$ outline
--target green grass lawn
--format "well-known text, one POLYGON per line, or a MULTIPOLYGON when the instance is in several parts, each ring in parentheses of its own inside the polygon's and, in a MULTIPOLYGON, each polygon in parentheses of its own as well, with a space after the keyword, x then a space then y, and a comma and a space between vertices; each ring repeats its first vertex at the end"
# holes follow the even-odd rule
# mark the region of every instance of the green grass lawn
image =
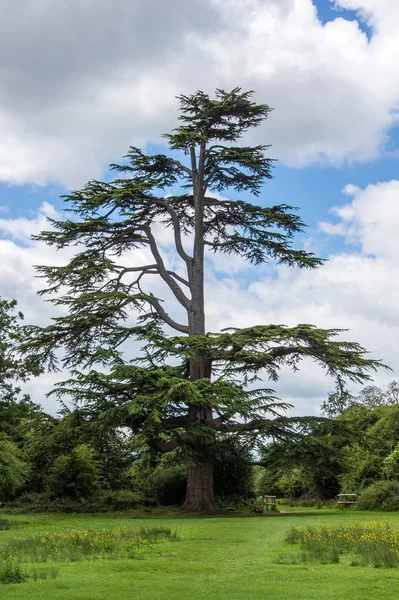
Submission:
POLYGON ((0 585, 0 597, 9 600, 112 600, 116 599, 163 600, 264 600, 374 600, 399 600, 399 569, 378 569, 371 567, 351 567, 348 557, 343 556, 338 564, 279 564, 275 562, 279 555, 298 552, 298 548, 284 541, 286 533, 293 525, 346 524, 370 521, 389 521, 394 529, 399 529, 399 515, 391 513, 366 513, 330 510, 292 509, 290 514, 259 516, 184 517, 161 515, 144 516, 132 513, 117 513, 101 515, 14 515, 0 514, 0 518, 9 518, 16 526, 0 532, 0 546, 12 538, 64 532, 71 530, 109 530, 124 527, 139 530, 141 526, 169 526, 178 531, 179 539, 166 541, 145 549, 139 560, 130 558, 93 558, 76 562, 65 561, 57 562, 58 576, 54 579, 28 580, 19 584, 0 585))

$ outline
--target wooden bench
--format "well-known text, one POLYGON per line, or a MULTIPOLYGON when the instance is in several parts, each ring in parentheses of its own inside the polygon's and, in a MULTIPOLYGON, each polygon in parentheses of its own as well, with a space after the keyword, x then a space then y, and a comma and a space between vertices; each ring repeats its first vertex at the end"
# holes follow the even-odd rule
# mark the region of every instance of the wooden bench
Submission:
POLYGON ((357 494, 338 494, 337 496, 337 500, 338 508, 341 509, 352 506, 356 504, 357 496, 357 494))
POLYGON ((263 505, 266 509, 266 511, 268 511, 270 506, 270 510, 276 510, 277 508, 276 501, 277 497, 275 496, 264 495, 263 498, 263 505))

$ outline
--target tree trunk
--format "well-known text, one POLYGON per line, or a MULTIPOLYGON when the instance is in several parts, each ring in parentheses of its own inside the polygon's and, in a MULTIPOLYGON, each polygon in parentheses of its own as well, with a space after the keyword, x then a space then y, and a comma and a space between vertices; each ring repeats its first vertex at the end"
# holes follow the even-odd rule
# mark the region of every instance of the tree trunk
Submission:
MULTIPOLYGON (((194 146, 190 149, 193 178, 193 188, 195 215, 193 258, 192 265, 189 273, 190 287, 192 299, 188 314, 189 335, 205 335, 204 288, 204 197, 205 193, 204 178, 205 142, 201 142, 200 153, 197 169, 197 160, 194 146)), ((217 512, 217 507, 214 499, 213 486, 213 457, 207 446, 209 441, 205 436, 197 435, 193 449, 194 463, 189 467, 186 496, 182 509, 188 512, 217 512)), ((190 380, 194 381, 204 378, 210 379, 212 367, 207 356, 198 356, 190 360, 190 380)), ((195 406, 190 406, 188 412, 190 423, 203 423, 207 420, 212 418, 212 409, 195 406)))
POLYGON ((201 456, 198 463, 190 467, 188 474, 186 499, 181 509, 187 512, 195 512, 212 513, 219 512, 214 499, 213 486, 213 462, 211 457, 201 456))

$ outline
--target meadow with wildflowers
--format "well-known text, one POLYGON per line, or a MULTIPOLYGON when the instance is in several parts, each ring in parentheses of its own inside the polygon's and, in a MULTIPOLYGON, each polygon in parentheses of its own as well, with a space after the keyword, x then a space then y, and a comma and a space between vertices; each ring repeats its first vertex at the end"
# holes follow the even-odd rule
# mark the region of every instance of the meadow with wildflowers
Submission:
MULTIPOLYGON (((296 556, 290 556, 291 562, 305 562, 338 563, 341 555, 349 555, 351 559, 350 566, 366 566, 370 565, 379 568, 393 568, 399 566, 399 529, 394 530, 389 522, 370 521, 351 525, 333 525, 310 527, 299 526, 291 528, 286 537, 287 542, 300 544, 301 552, 296 556)), ((278 562, 284 562, 284 557, 279 557, 278 562)))
POLYGON ((192 517, 164 511, 94 514, 53 514, 49 515, 3 514, 9 525, 0 532, 0 554, 7 585, 0 585, 0 597, 9 600, 131 600, 152 600, 158 596, 164 600, 263 600, 267 597, 276 600, 385 600, 399 600, 399 568, 374 568, 395 565, 374 564, 372 553, 384 547, 397 551, 399 540, 399 516, 394 513, 373 513, 373 522, 369 521, 371 513, 328 509, 291 509, 285 507, 289 512, 282 514, 270 512, 266 515, 244 514, 208 517, 192 517), (300 545, 299 552, 311 552, 311 545, 339 547, 339 560, 278 560, 284 555, 298 556, 298 547, 291 546, 292 541, 300 545), (369 552, 367 559, 363 559, 362 547, 369 552))
MULTIPOLYGON (((82 560, 115 558, 125 556, 131 559, 136 559, 141 557, 145 549, 150 550, 165 539, 172 540, 177 538, 177 534, 169 527, 148 527, 142 526, 139 530, 124 526, 114 530, 83 530, 73 529, 62 532, 53 532, 47 531, 24 537, 13 537, 0 546, 0 584, 15 583, 20 583, 31 577, 35 579, 48 577, 49 572, 54 579, 58 574, 58 569, 28 569, 24 564, 55 563, 69 561, 73 562, 82 560)), ((10 530, 12 525, 10 521, 10 530)))

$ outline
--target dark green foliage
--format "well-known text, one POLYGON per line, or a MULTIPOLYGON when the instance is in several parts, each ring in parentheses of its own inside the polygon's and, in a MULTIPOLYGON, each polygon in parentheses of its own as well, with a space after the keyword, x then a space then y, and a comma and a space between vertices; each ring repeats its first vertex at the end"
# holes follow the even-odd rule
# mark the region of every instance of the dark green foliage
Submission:
POLYGON ((254 478, 253 469, 251 464, 253 459, 248 448, 244 447, 237 438, 226 437, 217 441, 215 445, 215 462, 214 466, 215 480, 215 495, 222 503, 229 504, 239 503, 250 499, 254 494, 254 478))
POLYGON ((40 374, 41 370, 37 357, 28 354, 24 357, 20 351, 20 345, 25 336, 25 330, 21 323, 23 319, 22 313, 16 311, 17 304, 15 300, 9 302, 0 298, 0 501, 9 500, 22 488, 29 475, 29 468, 24 451, 24 446, 29 437, 33 435, 40 422, 46 417, 40 407, 32 402, 28 396, 21 394, 21 385, 27 381, 30 376, 40 374))
POLYGON ((149 504, 174 505, 181 505, 185 497, 187 482, 187 464, 179 464, 161 465, 153 470, 145 487, 147 491, 144 502, 149 504))
POLYGON ((27 477, 28 471, 28 466, 22 458, 22 454, 18 447, 9 439, 0 433, 0 502, 11 499, 15 494, 23 485, 27 477))
POLYGON ((383 405, 370 408, 360 405, 356 405, 347 409, 338 419, 353 431, 353 442, 346 447, 343 453, 344 469, 340 479, 341 486, 344 491, 357 491, 386 476, 391 477, 392 473, 388 474, 385 470, 386 460, 396 448, 399 441, 399 405, 383 405))
POLYGON ((48 492, 38 493, 35 492, 19 494, 14 500, 7 502, 6 506, 23 513, 83 513, 104 512, 124 510, 131 510, 148 504, 148 502, 141 492, 134 492, 130 490, 98 490, 97 493, 86 498, 72 498, 68 496, 55 497, 48 492))
POLYGON ((99 469, 95 458, 94 451, 86 445, 82 444, 74 448, 70 453, 59 455, 54 461, 46 478, 46 487, 53 496, 58 497, 66 496, 73 499, 86 498, 92 496, 98 492, 100 486, 99 469))
MULTIPOLYGON (((132 468, 132 485, 142 493, 144 504, 180 505, 185 497, 187 481, 187 471, 190 460, 190 456, 180 450, 161 455, 153 451, 146 451, 141 454, 132 468)), ((225 504, 242 503, 252 496, 254 491, 252 460, 251 452, 240 444, 238 438, 224 437, 214 442, 213 449, 215 480, 215 494, 219 501, 225 504)))
MULTIPOLYGON (((346 493, 366 493, 364 501, 369 507, 382 505, 380 490, 390 489, 387 480, 392 480, 392 490, 399 480, 399 409, 392 392, 397 387, 394 382, 381 391, 383 398, 377 396, 376 388, 369 385, 356 396, 346 395, 351 401, 337 410, 338 416, 330 419, 309 419, 297 424, 295 433, 286 439, 278 440, 266 447, 262 453, 262 463, 265 469, 263 475, 259 476, 258 489, 266 488, 265 492, 301 499, 333 498, 339 491, 346 493)), ((387 500, 384 510, 391 506, 395 506, 395 500, 387 500)))
POLYGON ((26 441, 24 448, 25 454, 31 465, 31 474, 28 487, 32 491, 42 492, 46 487, 45 480, 54 463, 61 455, 70 454, 80 445, 87 445, 93 450, 101 485, 106 489, 116 490, 130 487, 129 469, 132 462, 132 454, 126 434, 115 427, 111 427, 100 420, 94 421, 81 409, 65 410, 61 418, 44 421, 26 441))
POLYGON ((313 418, 308 418, 298 422, 294 433, 285 440, 279 440, 269 445, 263 450, 261 463, 266 467, 266 478, 270 485, 274 481, 274 486, 282 491, 284 496, 292 498, 300 497, 326 499, 335 497, 340 488, 339 479, 344 470, 344 458, 343 451, 353 439, 352 433, 345 423, 338 421, 313 418))
POLYGON ((364 510, 399 511, 399 480, 392 481, 380 480, 363 489, 357 501, 356 508, 360 510, 364 510))

